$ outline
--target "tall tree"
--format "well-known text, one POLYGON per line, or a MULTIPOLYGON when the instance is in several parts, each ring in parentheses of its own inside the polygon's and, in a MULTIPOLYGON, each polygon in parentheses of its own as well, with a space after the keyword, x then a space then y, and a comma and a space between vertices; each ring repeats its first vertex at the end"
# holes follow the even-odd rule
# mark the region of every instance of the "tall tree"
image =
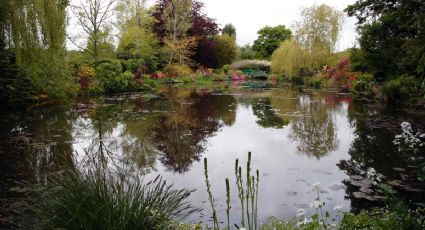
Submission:
POLYGON ((238 49, 237 45, 233 36, 229 35, 226 33, 223 34, 215 37, 214 40, 217 45, 216 49, 217 49, 216 53, 218 66, 219 68, 227 64, 231 63, 236 59, 237 55, 237 49, 238 49))
POLYGON ((92 56, 94 60, 98 60, 101 51, 105 46, 105 42, 108 37, 108 32, 110 28, 107 24, 112 16, 113 5, 115 2, 115 0, 80 0, 79 5, 73 5, 71 9, 75 16, 77 20, 79 25, 86 34, 87 36, 87 46, 85 50, 88 53, 92 56))
MULTIPOLYGON (((204 55, 209 53, 203 52, 206 50, 210 50, 213 42, 211 38, 218 33, 218 26, 213 19, 209 18, 203 11, 204 3, 194 0, 193 0, 192 5, 190 19, 191 17, 191 26, 188 30, 186 34, 189 37, 195 36, 198 42, 191 58, 196 62, 202 65, 211 67, 210 63, 209 58, 204 55)), ((163 43, 167 36, 163 14, 167 7, 174 0, 158 0, 156 3, 155 8, 151 16, 155 18, 153 29, 161 43, 163 43)))
POLYGON ((121 58, 138 58, 149 59, 156 56, 158 48, 157 47, 157 40, 152 31, 152 27, 154 20, 149 14, 148 10, 146 7, 146 0, 118 0, 116 9, 117 15, 116 15, 118 24, 119 34, 118 56, 121 58))
POLYGON ((283 25, 279 25, 274 27, 266 26, 261 29, 257 32, 258 38, 254 42, 253 47, 252 45, 253 50, 257 52, 259 58, 269 59, 274 51, 278 48, 280 43, 291 38, 292 34, 291 30, 283 25))
POLYGON ((395 75, 407 74, 419 77, 424 77, 425 73, 425 2, 416 0, 383 0, 379 1, 367 0, 359 0, 345 9, 349 16, 355 16, 358 20, 358 28, 360 35, 359 42, 362 56, 357 56, 367 71, 372 72, 379 81, 395 75))
POLYGON ((228 34, 230 36, 236 37, 236 28, 231 24, 227 24, 223 27, 222 34, 228 34))
POLYGON ((8 50, 13 51, 18 66, 25 68, 28 75, 30 77, 39 93, 60 97, 67 93, 67 86, 70 80, 67 76, 65 58, 65 48, 66 8, 68 5, 68 0, 23 0, 19 1, 9 0, 4 0, 1 4, 3 8, 1 13, 4 19, 1 25, 1 35, 5 45, 8 50))
POLYGON ((297 41, 305 51, 309 52, 315 66, 316 67, 327 64, 332 53, 336 52, 337 44, 342 26, 344 21, 344 17, 343 13, 327 5, 324 4, 320 5, 314 5, 311 7, 303 9, 302 13, 302 20, 295 22, 295 37, 297 41))
POLYGON ((177 58, 180 63, 184 60, 188 60, 188 53, 190 56, 190 52, 196 45, 194 37, 188 37, 187 33, 192 26, 192 0, 172 0, 165 8, 162 15, 162 19, 164 23, 163 27, 165 32, 165 37, 164 42, 169 48, 170 53, 169 64, 171 64, 174 58, 177 56, 177 58))

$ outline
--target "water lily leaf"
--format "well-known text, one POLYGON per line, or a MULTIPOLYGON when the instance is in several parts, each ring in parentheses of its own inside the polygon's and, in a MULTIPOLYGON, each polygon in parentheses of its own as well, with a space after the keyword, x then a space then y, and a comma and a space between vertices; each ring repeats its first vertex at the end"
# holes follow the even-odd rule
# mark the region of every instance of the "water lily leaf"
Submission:
POLYGON ((375 191, 371 189, 368 187, 362 187, 358 190, 367 194, 369 194, 374 192, 375 191))

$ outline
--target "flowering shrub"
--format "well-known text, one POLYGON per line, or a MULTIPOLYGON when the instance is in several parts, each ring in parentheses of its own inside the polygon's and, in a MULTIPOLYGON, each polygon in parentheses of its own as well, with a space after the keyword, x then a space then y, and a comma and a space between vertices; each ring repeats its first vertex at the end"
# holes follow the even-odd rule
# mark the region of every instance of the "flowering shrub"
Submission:
POLYGON ((409 122, 402 122, 401 127, 402 133, 395 136, 393 143, 397 146, 400 153, 407 155, 412 165, 418 165, 419 170, 419 174, 416 178, 421 181, 425 181, 425 163, 424 159, 425 147, 425 133, 416 132, 415 134, 409 122))
POLYGON ((323 76, 328 79, 332 79, 338 82, 343 89, 351 89, 352 85, 352 83, 356 78, 355 74, 349 71, 349 68, 350 64, 349 59, 342 59, 339 63, 332 67, 327 66, 323 68, 322 73, 323 76))
POLYGON ((96 72, 94 68, 88 65, 84 64, 83 64, 79 66, 76 72, 76 74, 77 80, 80 85, 81 88, 85 90, 87 90, 89 87, 91 77, 92 79, 96 74, 96 72))
POLYGON ((351 89, 355 96, 356 97, 364 97, 369 98, 373 97, 373 90, 372 92, 373 86, 373 77, 374 76, 365 74, 366 75, 361 75, 356 78, 352 83, 352 87, 351 89))

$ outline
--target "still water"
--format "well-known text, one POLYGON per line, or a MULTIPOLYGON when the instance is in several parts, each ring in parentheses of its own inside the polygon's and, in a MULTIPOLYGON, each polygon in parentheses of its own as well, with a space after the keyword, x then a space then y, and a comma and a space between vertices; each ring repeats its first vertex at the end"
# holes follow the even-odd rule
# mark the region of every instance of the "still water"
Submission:
POLYGON ((203 158, 208 158, 209 176, 220 219, 225 221, 225 177, 230 179, 232 198, 232 222, 238 222, 240 208, 235 187, 234 162, 237 157, 245 164, 248 152, 252 152, 253 169, 260 169, 259 209, 259 220, 263 221, 268 217, 290 218, 295 216, 297 209, 304 208, 309 215, 316 211, 308 206, 317 197, 310 186, 315 182, 321 182, 321 199, 326 202, 325 209, 335 216, 335 205, 343 205, 342 211, 356 211, 372 205, 380 205, 381 191, 365 177, 368 168, 373 167, 384 179, 393 191, 418 204, 424 201, 423 191, 419 189, 423 184, 412 182, 405 158, 399 154, 392 142, 395 135, 401 132, 399 126, 402 121, 410 121, 415 130, 424 127, 424 112, 409 113, 403 110, 369 105, 354 101, 347 95, 330 92, 308 91, 287 86, 265 89, 258 89, 224 85, 211 90, 187 87, 166 87, 153 94, 124 94, 113 96, 82 99, 71 103, 31 109, 26 112, 3 113, 0 117, 1 126, 0 131, 0 196, 3 206, 7 208, 7 199, 17 195, 10 191, 17 181, 26 180, 43 182, 54 172, 65 167, 74 170, 83 170, 102 165, 122 175, 142 175, 146 181, 160 175, 177 188, 197 189, 190 198, 194 205, 204 210, 190 218, 194 221, 208 221, 210 215, 203 171, 203 158))

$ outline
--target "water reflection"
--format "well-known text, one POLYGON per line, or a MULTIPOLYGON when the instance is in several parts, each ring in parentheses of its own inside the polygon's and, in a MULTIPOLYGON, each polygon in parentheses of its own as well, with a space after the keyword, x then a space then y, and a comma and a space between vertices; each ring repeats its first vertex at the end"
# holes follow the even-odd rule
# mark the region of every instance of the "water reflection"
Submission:
POLYGON ((289 136, 290 139, 298 142, 297 150, 301 153, 319 159, 324 156, 325 156, 336 149, 338 144, 338 139, 335 130, 335 119, 329 109, 318 101, 311 100, 311 97, 304 95, 300 98, 300 116, 295 116, 291 123, 291 132, 289 136))
POLYGON ((0 118, 5 125, 0 129, 0 161, 9 163, 2 164, 1 189, 2 197, 7 197, 9 193, 6 188, 13 186, 13 180, 29 179, 44 182, 52 173, 65 167, 75 170, 92 170, 99 169, 112 170, 121 175, 144 175, 148 178, 159 173, 178 186, 199 189, 193 199, 197 201, 205 200, 201 158, 208 156, 211 161, 211 183, 220 190, 214 191, 218 201, 225 199, 223 178, 233 176, 233 162, 236 157, 243 159, 248 151, 253 151, 254 164, 263 172, 261 192, 262 218, 272 215, 291 218, 298 207, 307 206, 314 198, 309 189, 309 183, 321 181, 325 189, 324 198, 330 206, 328 211, 332 212, 333 205, 343 204, 347 210, 351 207, 355 210, 365 207, 363 200, 354 198, 352 194, 359 189, 348 182, 351 177, 365 172, 371 166, 389 178, 400 179, 400 173, 392 169, 406 163, 391 143, 394 131, 399 125, 399 120, 393 117, 411 118, 411 116, 385 111, 360 104, 351 103, 351 99, 345 95, 322 92, 302 92, 298 89, 287 87, 257 90, 240 87, 223 90, 206 90, 170 87, 162 89, 153 95, 133 94, 85 99, 65 105, 34 109, 26 113, 5 115, 0 118), (383 164, 381 159, 392 159, 383 164), (378 123, 376 119, 384 120, 378 123))

